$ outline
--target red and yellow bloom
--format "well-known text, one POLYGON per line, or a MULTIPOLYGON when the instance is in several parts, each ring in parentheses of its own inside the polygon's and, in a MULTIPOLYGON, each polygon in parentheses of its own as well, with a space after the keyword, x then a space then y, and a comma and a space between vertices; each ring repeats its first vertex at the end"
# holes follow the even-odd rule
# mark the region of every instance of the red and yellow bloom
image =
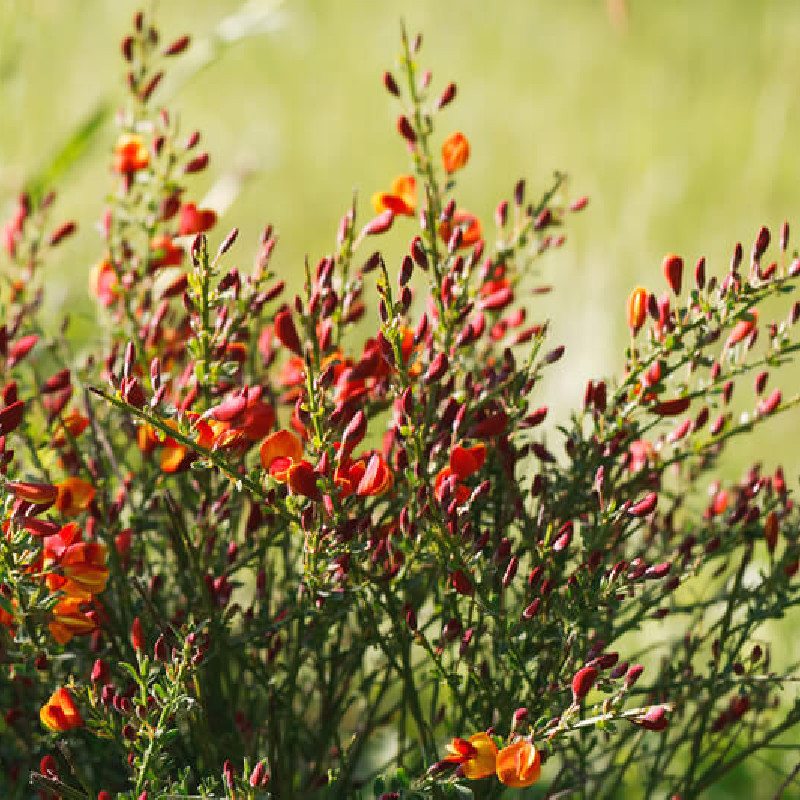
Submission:
POLYGON ((64 517, 75 517, 87 509, 95 496, 96 490, 90 483, 80 478, 72 476, 57 484, 58 494, 54 504, 64 517))
POLYGON ((118 140, 114 150, 113 165, 113 170, 118 173, 128 175, 147 167, 149 163, 149 152, 142 138, 135 134, 123 134, 118 140))
POLYGON ((60 686, 53 694, 45 705, 40 709, 40 719, 43 725, 54 731, 61 732, 83 726, 84 722, 68 689, 60 686))
POLYGON ((538 751, 529 741, 520 739, 502 749, 497 756, 496 765, 496 773, 500 782, 510 787, 520 788, 529 786, 536 782, 540 776, 541 770, 541 759, 538 751))
POLYGON ((395 215, 413 216, 416 209, 416 182, 413 175, 402 175, 393 180, 390 192, 381 192, 374 194, 372 200, 373 206, 377 214, 390 210, 395 215))
POLYGON ((460 764, 465 777, 471 780, 481 779, 495 773, 498 753, 498 749, 491 737, 485 731, 473 735, 467 740, 456 737, 445 746, 449 754, 444 760, 453 763, 460 764))

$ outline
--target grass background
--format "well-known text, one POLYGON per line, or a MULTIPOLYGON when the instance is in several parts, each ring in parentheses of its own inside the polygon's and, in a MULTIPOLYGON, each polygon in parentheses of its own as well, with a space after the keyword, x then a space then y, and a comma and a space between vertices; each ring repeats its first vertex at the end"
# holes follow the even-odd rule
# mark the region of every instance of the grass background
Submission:
MULTIPOLYGON (((462 129, 472 144, 471 163, 459 178, 458 200, 488 220, 498 199, 509 197, 516 179, 526 177, 531 197, 545 189, 555 169, 569 172, 571 195, 590 194, 589 209, 569 221, 567 246, 541 263, 556 292, 531 307, 532 319, 552 319, 553 342, 566 344, 567 354, 542 391, 560 418, 580 401, 586 378, 618 373, 627 336, 623 302, 634 284, 662 291, 661 258, 672 250, 690 263, 705 254, 711 275, 725 271, 734 243, 741 239, 747 252, 760 225, 767 224, 776 236, 785 218, 800 232, 800 47, 800 4, 792 0, 728 1, 573 0, 566 2, 459 0, 389 2, 302 0, 250 2, 250 35, 224 46, 217 36, 237 33, 224 19, 242 8, 240 2, 164 2, 156 5, 165 42, 187 31, 199 44, 162 87, 186 132, 198 128, 212 157, 209 172, 194 179, 186 199, 200 199, 220 175, 247 176, 218 229, 220 237, 236 224, 241 236, 233 256, 247 266, 264 223, 274 222, 281 238, 274 263, 289 282, 299 276, 306 253, 314 261, 332 248, 339 218, 355 190, 362 199, 362 221, 370 195, 409 167, 405 147, 393 129, 398 106, 381 88, 382 71, 393 68, 399 51, 399 21, 425 36, 420 62, 432 69, 434 85, 458 82, 458 100, 440 116, 440 135, 462 129), (251 23, 263 9, 270 9, 262 32, 251 23)), ((55 219, 76 218, 80 232, 58 250, 48 268, 48 309, 55 321, 68 308, 90 341, 95 310, 86 295, 89 270, 103 250, 95 225, 111 182, 109 154, 114 141, 113 110, 125 101, 119 44, 137 7, 121 0, 0 0, 0 220, 11 215, 15 196, 30 179, 50 174, 60 195, 55 219), (87 120, 95 118, 98 128, 74 139, 72 154, 53 169, 55 157, 87 120)), ((794 446, 800 423, 781 418, 763 431, 757 445, 767 469, 782 461, 795 485, 800 456, 794 446)), ((755 762, 710 797, 754 797, 781 781, 771 768, 755 762)), ((725 476, 738 478, 754 448, 733 450, 725 476)), ((787 374, 780 382, 788 395, 798 374, 787 374)), ((409 235, 393 232, 399 249, 409 235)), ((785 637, 787 651, 797 654, 790 636, 785 637)))

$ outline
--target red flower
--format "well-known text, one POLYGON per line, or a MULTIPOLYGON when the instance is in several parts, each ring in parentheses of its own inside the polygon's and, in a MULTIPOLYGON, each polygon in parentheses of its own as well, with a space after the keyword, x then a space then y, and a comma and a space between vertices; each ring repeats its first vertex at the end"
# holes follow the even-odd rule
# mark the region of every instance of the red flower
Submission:
POLYGON ((199 210, 195 203, 187 203, 181 208, 179 226, 179 236, 188 235, 206 232, 213 227, 217 219, 216 213, 212 209, 199 210))
POLYGON ((445 497, 448 479, 452 477, 455 483, 455 496, 459 505, 465 503, 469 497, 471 492, 470 488, 462 482, 479 470, 482 466, 486 457, 486 444, 480 443, 468 448, 458 445, 451 451, 449 466, 441 469, 435 480, 434 489, 434 495, 438 502, 442 503, 445 497))

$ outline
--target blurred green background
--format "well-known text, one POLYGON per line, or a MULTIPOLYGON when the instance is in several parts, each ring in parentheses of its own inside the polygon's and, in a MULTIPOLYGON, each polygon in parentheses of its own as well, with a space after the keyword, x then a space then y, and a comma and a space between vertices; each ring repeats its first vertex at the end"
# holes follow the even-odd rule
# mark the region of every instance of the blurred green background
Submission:
MULTIPOLYGON (((726 270, 734 243, 741 239, 747 252, 760 225, 767 224, 776 238, 783 219, 793 222, 800 237, 800 46, 800 4, 794 0, 672 0, 575 0, 560 2, 463 0, 387 2, 360 0, 252 0, 242 18, 240 2, 164 2, 156 5, 165 42, 188 32, 198 45, 175 65, 155 100, 169 99, 187 133, 197 127, 211 156, 211 169, 193 180, 187 199, 200 199, 220 177, 245 178, 217 229, 219 237, 236 224, 241 234, 233 257, 248 265, 263 224, 273 222, 281 236, 274 264, 289 281, 299 276, 306 253, 313 261, 332 248, 339 219, 356 190, 361 198, 361 221, 367 218, 369 197, 410 166, 404 145, 393 128, 399 105, 382 90, 381 73, 396 66, 401 17, 412 32, 423 31, 422 65, 432 68, 435 87, 458 82, 458 100, 439 116, 440 136, 462 129, 472 144, 471 164, 459 177, 457 200, 489 221, 498 199, 509 197, 516 179, 526 177, 531 198, 547 188, 554 169, 570 173, 569 195, 591 195, 589 208, 568 220, 566 247, 543 260, 544 280, 557 289, 531 309, 533 319, 551 318, 553 341, 567 345, 567 354, 543 390, 561 418, 580 402, 586 378, 618 373, 626 340, 624 299, 636 283, 661 292, 660 260, 668 250, 682 255, 689 265, 705 254, 711 275, 726 270)), ((137 5, 119 0, 0 0, 0 220, 11 215, 15 196, 30 179, 49 173, 57 154, 88 119, 105 120, 53 177, 60 197, 54 219, 76 218, 80 233, 59 248, 48 269, 48 308, 55 318, 65 309, 89 321, 95 312, 86 295, 90 266, 101 256, 102 242, 94 227, 111 184, 109 153, 114 141, 113 110, 125 101, 119 45, 137 5)), ((759 442, 766 469, 782 460, 790 476, 797 476, 800 454, 785 444, 800 432, 798 421, 781 418, 763 431, 759 442)), ((713 797, 758 797, 757 786, 778 787, 780 774, 756 762, 713 797)), ((738 477, 754 445, 727 460, 727 477, 738 477)), ((405 246, 410 229, 397 226, 397 248, 405 246)), ((787 396, 796 373, 782 380, 787 396)))

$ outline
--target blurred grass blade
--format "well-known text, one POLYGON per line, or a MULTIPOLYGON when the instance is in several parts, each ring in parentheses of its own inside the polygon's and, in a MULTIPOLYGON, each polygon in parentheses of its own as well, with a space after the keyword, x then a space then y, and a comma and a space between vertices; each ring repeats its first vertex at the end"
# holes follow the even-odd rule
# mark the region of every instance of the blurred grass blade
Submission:
POLYGON ((45 192, 52 187, 88 152, 99 130, 107 120, 111 112, 111 104, 107 101, 100 101, 96 107, 90 112, 61 146, 49 162, 35 175, 28 182, 26 189, 34 199, 40 199, 45 192))

